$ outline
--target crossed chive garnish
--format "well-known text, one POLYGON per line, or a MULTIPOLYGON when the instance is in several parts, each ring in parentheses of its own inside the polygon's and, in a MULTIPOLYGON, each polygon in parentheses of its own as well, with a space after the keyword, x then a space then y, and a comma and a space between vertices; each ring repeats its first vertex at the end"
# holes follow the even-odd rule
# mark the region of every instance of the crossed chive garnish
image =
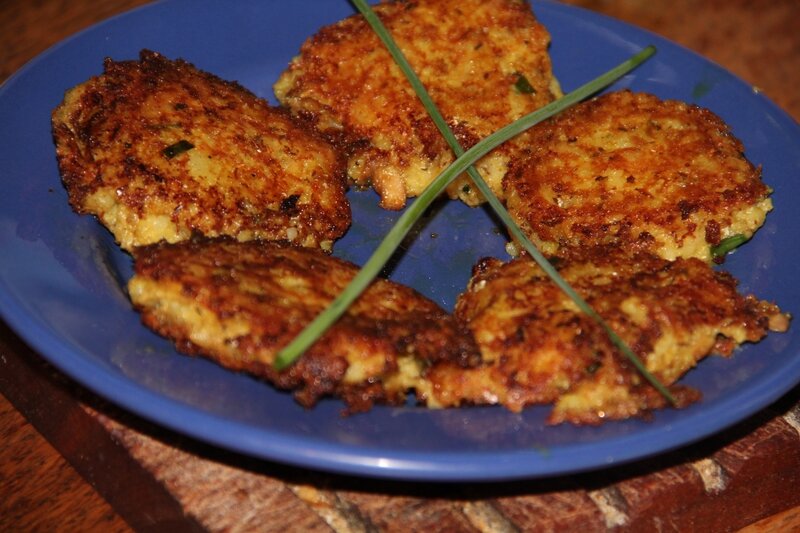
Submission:
POLYGON ((520 229, 497 197, 472 165, 496 147, 538 123, 562 111, 606 87, 641 64, 655 53, 655 46, 649 45, 624 62, 562 97, 494 132, 465 151, 460 145, 422 83, 381 21, 364 0, 351 0, 383 43, 406 77, 431 118, 454 152, 456 159, 426 187, 414 202, 406 209, 350 283, 305 329, 277 354, 274 366, 279 370, 286 368, 298 358, 337 320, 368 286, 378 274, 416 222, 440 193, 455 179, 465 171, 511 234, 524 248, 551 279, 581 310, 601 326, 611 341, 635 367, 640 374, 672 404, 677 403, 667 388, 653 375, 620 337, 562 277, 520 229))

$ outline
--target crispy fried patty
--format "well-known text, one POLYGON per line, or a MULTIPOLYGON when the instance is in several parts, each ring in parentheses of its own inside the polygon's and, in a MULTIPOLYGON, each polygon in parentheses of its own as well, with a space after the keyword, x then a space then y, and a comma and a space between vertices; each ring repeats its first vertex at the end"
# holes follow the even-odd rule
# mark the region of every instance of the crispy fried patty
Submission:
MULTIPOLYGON (((524 257, 505 263, 493 258, 481 261, 475 268, 467 291, 458 298, 455 315, 473 334, 485 361, 481 367, 464 369, 445 363, 434 366, 427 375, 430 405, 501 404, 515 411, 532 404, 555 403, 550 422, 597 423, 603 420, 627 418, 664 405, 664 400, 612 344, 605 331, 566 296, 531 259, 524 257)), ((770 330, 785 331, 789 319, 774 305, 737 292, 735 280, 727 273, 715 271, 706 263, 697 259, 664 260, 646 252, 629 253, 606 246, 571 252, 570 256, 558 262, 559 272, 642 360, 650 372, 669 386, 709 353, 728 355, 742 342, 759 340, 770 330)), ((695 392, 672 386, 680 406, 697 398, 695 392)))
MULTIPOLYGON (((356 184, 375 187, 385 208, 400 209, 408 197, 416 196, 455 158, 398 67, 365 20, 359 14, 324 28, 304 43, 299 54, 274 86, 278 100, 297 114, 311 117, 319 130, 336 141, 348 155, 348 174, 356 184)), ((413 0, 381 3, 374 10, 387 27, 465 149, 501 127, 555 99, 561 92, 553 77, 548 52, 549 34, 533 15, 527 2, 516 0, 413 0)), ((519 144, 509 143, 483 158, 477 166, 497 195, 502 193, 501 180, 519 144)), ((477 191, 463 178, 451 185, 448 193, 473 205, 480 201, 477 191)))
POLYGON ((344 161, 323 139, 299 125, 284 111, 273 108, 240 85, 217 78, 181 60, 171 61, 154 52, 142 51, 139 61, 105 61, 104 73, 68 91, 62 104, 53 111, 53 128, 59 165, 72 207, 78 212, 94 214, 107 226, 124 249, 161 241, 177 242, 197 233, 209 236, 229 235, 243 241, 251 238, 288 239, 306 246, 327 247, 349 227, 350 209, 345 193, 344 161))
POLYGON ((353 265, 314 249, 258 241, 238 242, 226 238, 153 245, 135 250, 135 274, 129 283, 129 294, 146 325, 175 342, 179 351, 208 357, 224 367, 261 377, 281 388, 294 390, 299 403, 310 407, 322 396, 331 394, 343 397, 351 411, 361 411, 376 402, 393 404, 404 403, 406 393, 431 362, 448 361, 456 367, 477 363, 478 354, 471 338, 448 313, 410 288, 384 280, 376 280, 331 328, 291 367, 279 373, 272 367, 277 352, 286 345, 342 291, 359 269, 353 265))
POLYGON ((514 162, 504 182, 508 207, 515 220, 546 254, 559 254, 564 247, 617 243, 636 248, 648 249, 665 258, 690 257, 711 260, 711 248, 725 238, 740 234, 748 238, 763 224, 766 214, 772 207, 768 188, 761 180, 761 172, 742 155, 744 148, 721 119, 706 109, 676 101, 660 100, 654 96, 623 91, 608 94, 578 105, 532 129, 529 156, 514 162))

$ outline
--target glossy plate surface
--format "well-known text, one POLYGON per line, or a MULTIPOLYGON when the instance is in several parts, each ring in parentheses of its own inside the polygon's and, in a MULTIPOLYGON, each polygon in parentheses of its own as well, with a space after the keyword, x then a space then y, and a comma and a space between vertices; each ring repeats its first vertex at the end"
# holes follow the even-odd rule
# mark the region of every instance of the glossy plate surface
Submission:
MULTIPOLYGON (((659 411, 651 422, 628 421, 590 428, 544 426, 547 408, 534 408, 517 415, 496 407, 430 411, 410 406, 402 408, 379 407, 366 414, 341 418, 342 403, 328 399, 312 410, 303 410, 287 395, 243 375, 228 372, 204 360, 178 355, 168 342, 144 329, 122 290, 131 272, 131 262, 94 218, 72 214, 58 174, 48 117, 67 89, 101 72, 103 58, 131 59, 144 47, 188 60, 203 69, 240 83, 274 102, 271 85, 307 36, 322 26, 354 12, 346 0, 282 1, 240 0, 236 2, 175 0, 157 3, 104 22, 56 46, 27 65, 0 88, 0 170, 4 192, 0 197, 0 314, 15 331, 58 368, 96 393, 154 422, 190 436, 244 454, 310 468, 360 475, 419 480, 496 480, 552 476, 623 463, 683 446, 742 420, 782 396, 800 381, 800 343, 796 325, 786 334, 771 334, 764 342, 739 350, 732 359, 708 358, 682 381, 703 391, 704 401, 683 411, 659 411)), ((797 312, 800 297, 796 276, 800 251, 795 234, 800 224, 800 212, 791 202, 800 196, 800 128, 785 113, 731 74, 688 51, 648 33, 588 12, 546 1, 533 3, 534 10, 551 32, 554 71, 567 92, 652 43, 660 49, 656 56, 616 85, 704 105, 720 115, 743 141, 750 159, 763 167, 764 181, 774 188, 775 209, 752 241, 728 258, 725 267, 741 280, 741 290, 778 303, 787 312, 797 312)), ((503 241, 486 211, 448 202, 438 207, 393 267, 392 278, 415 287, 449 309, 464 286, 474 261, 484 255, 504 256, 503 241)), ((336 247, 336 254, 363 263, 397 215, 379 210, 375 195, 353 192, 354 228, 336 247)))

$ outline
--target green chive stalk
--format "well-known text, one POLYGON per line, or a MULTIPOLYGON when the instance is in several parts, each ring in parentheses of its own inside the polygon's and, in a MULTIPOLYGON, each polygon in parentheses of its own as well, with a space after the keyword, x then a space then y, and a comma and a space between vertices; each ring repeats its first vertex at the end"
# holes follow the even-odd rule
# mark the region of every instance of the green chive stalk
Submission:
POLYGON ((341 294, 287 346, 276 357, 275 365, 279 370, 289 366, 337 320, 378 274, 415 223, 435 198, 456 178, 466 170, 472 180, 514 237, 563 291, 589 316, 601 325, 611 340, 626 356, 643 376, 673 404, 674 399, 666 388, 650 373, 638 358, 594 310, 568 284, 521 231, 511 218, 507 211, 472 165, 483 156, 507 140, 547 118, 554 115, 605 87, 637 66, 655 53, 655 47, 649 46, 625 62, 572 92, 490 135, 465 152, 460 145, 425 88, 380 20, 363 0, 352 0, 387 48, 405 75, 436 125, 456 155, 456 160, 433 181, 402 215, 367 262, 341 294))

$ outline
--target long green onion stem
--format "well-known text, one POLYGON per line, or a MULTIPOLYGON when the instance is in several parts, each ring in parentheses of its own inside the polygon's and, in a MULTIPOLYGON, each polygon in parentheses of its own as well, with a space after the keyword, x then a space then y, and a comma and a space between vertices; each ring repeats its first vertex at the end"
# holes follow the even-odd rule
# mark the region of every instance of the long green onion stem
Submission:
POLYGON ((342 293, 288 345, 276 356, 275 367, 281 370, 292 363, 337 320, 377 275, 415 223, 441 191, 465 170, 514 237, 563 291, 587 314, 602 326, 611 340, 626 356, 643 376, 673 404, 674 399, 666 388, 649 372, 638 358, 603 320, 567 283, 521 231, 472 164, 501 144, 514 136, 600 90, 628 72, 654 54, 656 48, 649 46, 615 68, 557 100, 521 118, 487 137, 465 152, 461 147, 425 88, 388 32, 375 14, 363 0, 352 1, 382 41, 406 76, 431 117, 457 157, 422 193, 401 216, 369 259, 342 293))

